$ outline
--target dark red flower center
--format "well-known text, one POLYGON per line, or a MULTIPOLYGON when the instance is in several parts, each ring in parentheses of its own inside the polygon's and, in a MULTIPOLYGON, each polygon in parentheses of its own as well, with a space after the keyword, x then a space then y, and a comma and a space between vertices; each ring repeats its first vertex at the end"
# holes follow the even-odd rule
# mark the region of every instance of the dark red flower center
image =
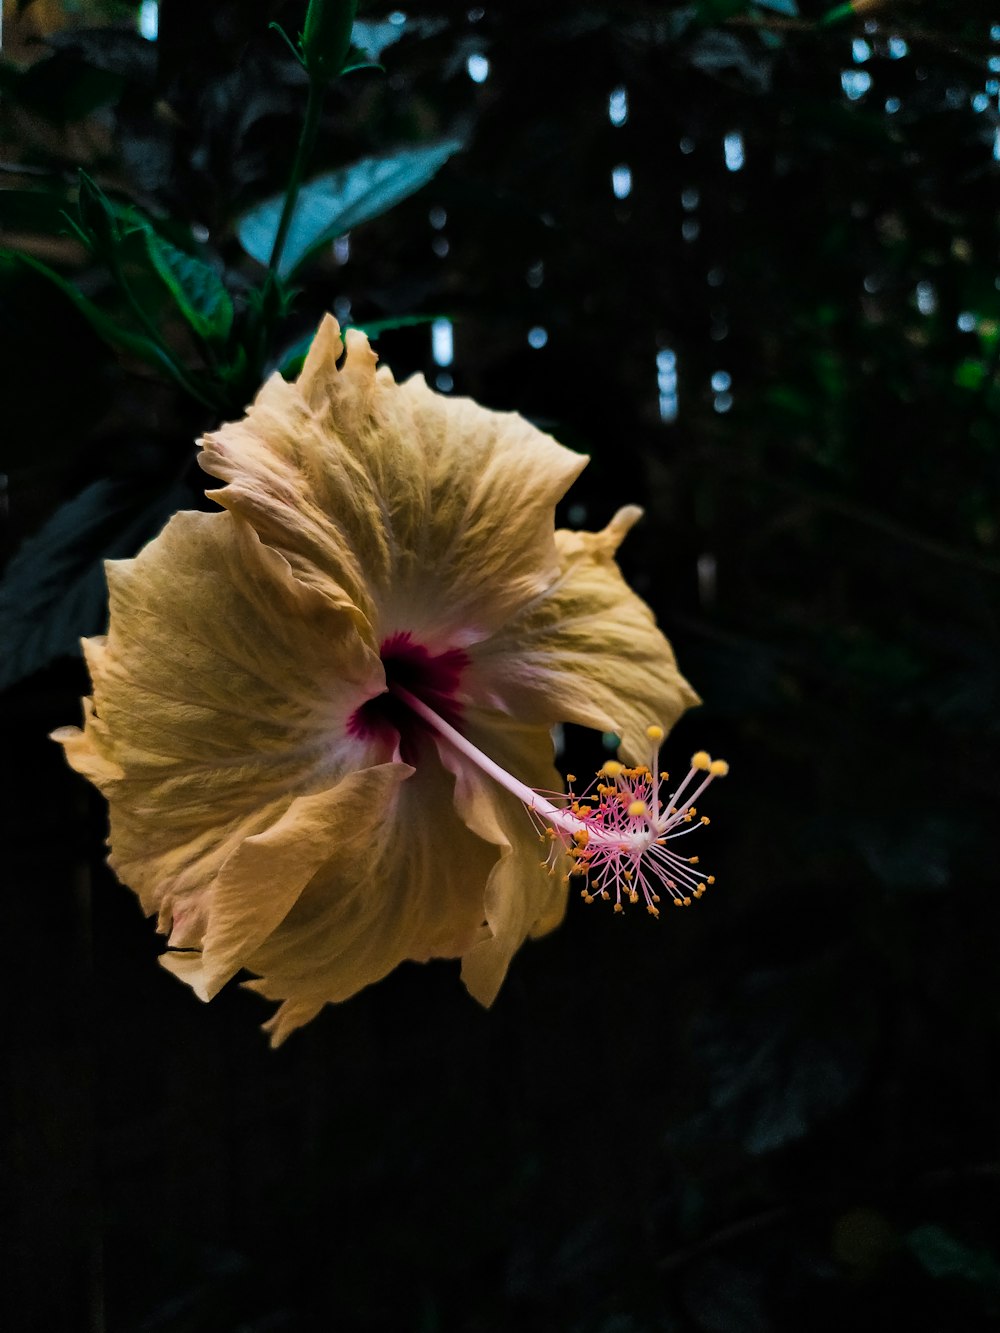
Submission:
POLYGON ((418 698, 452 725, 459 728, 461 721, 461 708, 456 698, 463 671, 469 663, 468 655, 461 649, 450 649, 434 655, 407 631, 394 634, 381 644, 380 656, 386 675, 387 691, 365 702, 348 718, 347 731, 355 738, 368 741, 377 740, 393 744, 398 733, 402 757, 411 763, 416 750, 418 737, 427 727, 394 693, 394 686, 402 687, 418 698))

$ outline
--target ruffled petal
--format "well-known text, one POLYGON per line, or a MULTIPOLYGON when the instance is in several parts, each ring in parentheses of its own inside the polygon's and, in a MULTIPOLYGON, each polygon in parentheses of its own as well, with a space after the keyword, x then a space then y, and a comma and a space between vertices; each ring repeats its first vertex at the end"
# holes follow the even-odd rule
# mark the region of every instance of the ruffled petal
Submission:
POLYGON ((619 734, 624 755, 636 762, 648 757, 647 727, 654 723, 669 729, 684 710, 700 701, 678 670, 671 646, 656 626, 651 610, 625 583, 614 559, 615 551, 642 511, 634 506, 621 510, 601 533, 557 531, 561 573, 550 587, 499 633, 471 650, 473 664, 467 679, 468 690, 521 720, 548 725, 563 721, 619 734))
MULTIPOLYGON (((294 854, 303 872, 307 865, 296 823, 307 818, 314 870, 277 926, 241 962, 260 977, 247 985, 283 1005, 268 1027, 276 1044, 328 1003, 343 1000, 387 974, 402 961, 463 956, 485 933, 484 890, 498 856, 498 847, 456 814, 453 776, 439 762, 433 745, 425 736, 415 770, 396 763, 353 774, 301 812, 291 809, 282 829, 276 829, 271 853, 282 863, 286 854, 294 854)), ((239 933, 248 902, 243 878, 238 886, 213 897, 213 917, 206 935, 206 956, 215 949, 215 939, 239 933)), ((246 871, 256 867, 261 848, 246 844, 246 871)), ((227 950, 224 972, 230 970, 238 951, 227 950)), ((228 865, 219 880, 227 881, 228 865)))
POLYGON ((230 514, 176 514, 162 534, 134 560, 108 563, 112 624, 106 637, 84 642, 95 695, 85 705, 85 726, 56 731, 71 764, 90 778, 109 797, 111 821, 111 865, 179 945, 200 944, 208 914, 207 899, 219 870, 247 838, 266 833, 298 796, 328 788, 345 770, 387 758, 346 735, 345 722, 355 707, 385 686, 382 665, 357 635, 351 615, 295 580, 284 558, 262 545, 250 526, 230 514))
MULTIPOLYGON (((188 983, 203 1000, 208 1000, 261 950, 267 951, 267 941, 277 931, 317 872, 333 858, 349 858, 355 842, 375 839, 384 811, 396 804, 396 786, 414 773, 410 766, 392 762, 349 774, 332 789, 295 799, 281 817, 264 832, 244 839, 220 868, 207 903, 207 914, 201 947, 187 952, 168 952, 160 961, 188 983)), ((314 940, 301 960, 307 968, 316 962, 314 940)), ((362 855, 359 870, 367 858, 362 855)))
POLYGON ((293 386, 275 375, 265 385, 244 420, 229 424, 203 439, 202 467, 228 484, 210 494, 232 512, 244 516, 267 543, 284 554, 301 582, 327 590, 355 615, 374 646, 395 632, 409 630, 429 647, 467 645, 485 636, 546 588, 559 571, 553 528, 553 507, 588 460, 564 448, 515 414, 488 411, 469 400, 434 394, 419 376, 397 386, 388 370, 375 371, 376 357, 362 333, 348 329, 346 358, 335 319, 324 318, 298 381, 293 386))
MULTIPOLYGON (((463 955, 462 978, 470 993, 485 1006, 493 1003, 514 954, 528 936, 539 937, 559 925, 565 913, 567 894, 565 867, 545 864, 550 845, 540 837, 520 801, 490 780, 459 753, 442 744, 441 759, 455 774, 455 806, 468 828, 501 850, 485 887, 484 908, 487 931, 463 955)), ((539 790, 559 790, 562 780, 552 764, 552 740, 547 728, 517 725, 505 717, 478 712, 467 717, 464 730, 473 743, 526 784, 539 790)))

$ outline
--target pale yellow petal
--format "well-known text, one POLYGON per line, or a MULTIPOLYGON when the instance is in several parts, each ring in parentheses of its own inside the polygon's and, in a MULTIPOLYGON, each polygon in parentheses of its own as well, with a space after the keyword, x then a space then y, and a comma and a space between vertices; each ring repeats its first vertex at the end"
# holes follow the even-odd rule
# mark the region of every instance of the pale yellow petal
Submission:
POLYGON ((322 866, 346 854, 367 814, 375 820, 396 802, 395 787, 413 774, 412 767, 392 762, 348 774, 332 789, 296 798, 278 820, 260 834, 245 838, 221 866, 208 897, 202 944, 196 952, 170 952, 162 958, 164 965, 188 982, 202 999, 209 999, 256 954, 263 949, 322 866))
POLYGON ((346 720, 359 702, 377 692, 385 678, 377 658, 359 638, 350 615, 296 581, 283 557, 263 546, 248 524, 227 514, 180 513, 136 559, 108 564, 112 624, 107 637, 85 643, 95 696, 86 706, 84 732, 65 727, 56 734, 71 763, 102 788, 110 803, 112 866, 179 945, 200 943, 207 916, 206 897, 220 868, 248 836, 265 833, 297 797, 330 787, 345 769, 374 761, 370 751, 345 735, 346 720))
MULTIPOLYGON (((484 912, 488 930, 463 955, 462 978, 471 994, 484 1005, 491 1005, 502 983, 512 958, 526 938, 541 936, 559 925, 565 912, 567 892, 563 860, 552 869, 545 864, 551 844, 541 838, 522 804, 457 753, 442 747, 442 758, 456 775, 455 802, 461 817, 476 834, 500 848, 500 856, 491 871, 484 893, 484 912)), ((540 790, 559 790, 562 781, 552 764, 552 740, 546 728, 519 725, 502 716, 478 712, 467 717, 465 730, 470 740, 527 785, 540 790)))
MULTIPOLYGON (((261 979, 248 984, 257 992, 284 1002, 270 1029, 277 1042, 329 1002, 342 1001, 386 974, 403 961, 462 956, 485 932, 484 890, 499 852, 495 844, 471 831, 455 811, 453 776, 440 765, 433 742, 424 737, 412 777, 399 782, 399 775, 411 772, 405 765, 388 765, 347 777, 313 808, 316 818, 310 839, 321 862, 276 928, 242 962, 261 979)), ((245 908, 243 890, 231 897, 231 914, 236 920, 245 908)), ((295 838, 290 822, 274 845, 295 838)), ((210 924, 206 940, 214 940, 215 924, 210 924)))
POLYGON ((297 577, 307 585, 333 589, 363 616, 374 643, 405 629, 430 646, 463 646, 485 636, 542 591, 559 572, 553 533, 553 506, 587 462, 512 413, 492 412, 468 400, 434 394, 419 376, 397 386, 388 370, 375 371, 376 358, 363 334, 349 329, 345 357, 335 320, 325 318, 296 385, 274 376, 263 388, 245 418, 205 437, 201 459, 204 469, 229 484, 210 494, 228 509, 245 517, 265 541, 287 557, 297 577))
POLYGON ((637 761, 648 757, 647 727, 654 723, 669 729, 684 710, 700 701, 678 670, 672 648, 657 627, 651 610, 625 583, 613 557, 619 543, 641 511, 632 506, 622 512, 600 533, 559 531, 556 535, 562 571, 551 587, 490 640, 475 647, 467 686, 521 720, 549 725, 561 720, 619 734, 626 756, 637 761))

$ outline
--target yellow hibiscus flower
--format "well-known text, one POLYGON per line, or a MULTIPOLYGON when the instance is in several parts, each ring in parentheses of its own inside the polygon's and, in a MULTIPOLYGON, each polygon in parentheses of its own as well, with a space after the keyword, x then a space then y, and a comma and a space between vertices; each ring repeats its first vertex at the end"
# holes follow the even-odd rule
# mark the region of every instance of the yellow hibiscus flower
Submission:
MULTIPOLYGON (((693 797, 660 799, 656 745, 681 712, 697 701, 646 605, 622 581, 613 553, 641 511, 624 508, 601 533, 554 531, 554 506, 587 462, 515 415, 436 395, 418 376, 398 386, 358 330, 345 336, 326 318, 295 385, 272 376, 244 418, 202 440, 203 469, 221 481, 218 513, 182 512, 133 560, 109 562, 110 622, 107 636, 84 641, 94 696, 84 701, 85 726, 56 731, 71 764, 99 787, 110 804, 110 864, 170 938, 163 964, 207 1000, 244 967, 258 977, 247 985, 282 1004, 267 1026, 276 1044, 332 1001, 343 1000, 408 958, 461 957, 465 985, 484 1005, 492 1002, 517 947, 559 924, 565 910, 568 871, 590 874, 583 895, 656 903, 660 887, 680 902, 703 890, 690 865, 665 847, 693 819, 693 797), (560 800, 549 729, 562 720, 617 733, 631 767, 606 765, 594 789, 560 800), (538 832, 550 846, 540 863, 538 832)), ((690 772, 704 785, 725 768, 699 754, 690 772)))

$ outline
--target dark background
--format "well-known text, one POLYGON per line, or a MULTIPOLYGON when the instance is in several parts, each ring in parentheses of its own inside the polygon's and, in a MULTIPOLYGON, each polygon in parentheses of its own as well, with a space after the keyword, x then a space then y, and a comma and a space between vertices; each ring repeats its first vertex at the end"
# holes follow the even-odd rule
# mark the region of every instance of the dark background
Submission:
MULTIPOLYGON (((377 71, 352 73, 332 90, 312 171, 456 132, 466 144, 429 185, 313 265, 280 337, 290 345, 327 309, 361 322, 429 313, 454 320, 454 365, 435 367, 426 324, 383 333, 377 348, 399 378, 418 370, 495 408, 515 408, 593 458, 559 520, 597 528, 625 501, 648 509, 621 555, 628 578, 653 606, 703 704, 667 743, 670 766, 700 746, 729 757, 733 775, 713 790, 701 855, 720 881, 694 911, 619 919, 574 897, 561 931, 520 951, 493 1011, 481 1011, 459 986, 457 964, 409 965, 270 1051, 258 1029, 269 1007, 235 986, 206 1008, 155 964, 161 942, 103 864, 104 806, 44 736, 77 716, 87 678, 70 645, 102 627, 98 556, 131 554, 178 504, 201 504, 191 441, 218 417, 104 345, 61 293, 18 265, 2 269, 2 435, 9 504, 8 554, 44 527, 6 593, 34 669, 2 696, 3 753, 9 773, 4 909, 6 1328, 147 1333, 410 1330, 414 1333, 755 1333, 898 1328, 933 1333, 996 1328, 1000 1310, 997 807, 1000 617, 997 182, 1000 37, 981 3, 873 3, 824 26, 825 3, 429 5, 409 15, 377 71), (59 508, 98 482, 114 500, 95 515, 59 508), (616 199, 612 171, 628 166, 632 191, 616 199), (470 55, 489 60, 485 81, 469 77, 470 55)), ((157 42, 140 39, 127 6, 37 3, 7 16, 0 240, 42 258, 111 309, 114 292, 66 227, 82 165, 112 197, 200 231, 239 302, 259 271, 233 238, 239 214, 284 184, 302 113, 305 80, 268 20, 301 28, 300 5, 161 3, 157 42)), ((602 761, 600 737, 568 735, 568 763, 579 774, 602 761)))

